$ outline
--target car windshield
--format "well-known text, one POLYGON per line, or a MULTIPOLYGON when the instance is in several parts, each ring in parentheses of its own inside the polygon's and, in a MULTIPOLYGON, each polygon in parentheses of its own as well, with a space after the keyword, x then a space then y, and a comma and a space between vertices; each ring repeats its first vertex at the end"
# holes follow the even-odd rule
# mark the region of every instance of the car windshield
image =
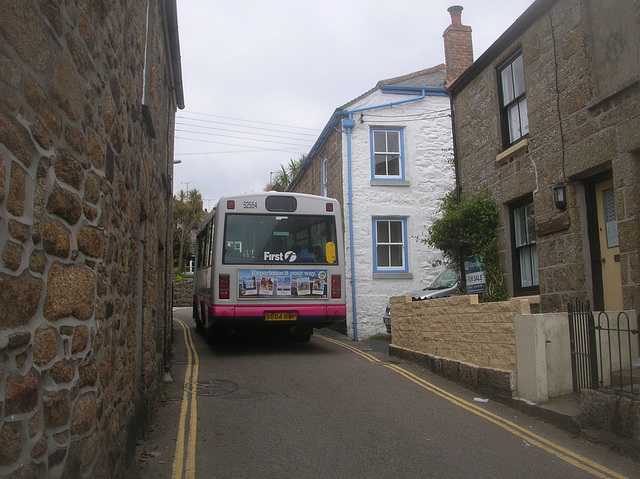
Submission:
POLYGON ((450 288, 454 286, 457 282, 457 278, 456 271, 450 268, 447 268, 438 275, 429 286, 427 289, 430 290, 436 290, 450 288))

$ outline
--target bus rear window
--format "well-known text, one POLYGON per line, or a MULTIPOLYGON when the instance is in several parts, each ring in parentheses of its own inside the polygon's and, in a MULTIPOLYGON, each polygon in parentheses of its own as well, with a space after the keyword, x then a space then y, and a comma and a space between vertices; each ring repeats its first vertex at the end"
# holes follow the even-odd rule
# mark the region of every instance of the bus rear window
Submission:
POLYGON ((336 255, 336 229, 334 216, 324 215, 294 215, 284 213, 280 214, 268 215, 227 214, 225 220, 223 264, 284 264, 288 263, 311 264, 337 264, 339 259, 336 255))

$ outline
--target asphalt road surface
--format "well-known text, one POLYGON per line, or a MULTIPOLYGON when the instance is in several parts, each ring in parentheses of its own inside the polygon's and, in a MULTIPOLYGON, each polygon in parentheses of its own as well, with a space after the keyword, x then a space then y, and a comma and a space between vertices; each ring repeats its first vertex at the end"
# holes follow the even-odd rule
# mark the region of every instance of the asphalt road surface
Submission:
POLYGON ((237 341, 209 347, 195 329, 189 307, 174 311, 174 354, 171 373, 174 382, 166 385, 164 401, 148 439, 139 447, 139 478, 290 478, 582 478, 591 477, 640 478, 640 465, 601 447, 568 434, 542 422, 476 394, 408 362, 390 358, 382 348, 371 347, 372 342, 353 342, 332 331, 318 330, 308 344, 267 340, 237 341))

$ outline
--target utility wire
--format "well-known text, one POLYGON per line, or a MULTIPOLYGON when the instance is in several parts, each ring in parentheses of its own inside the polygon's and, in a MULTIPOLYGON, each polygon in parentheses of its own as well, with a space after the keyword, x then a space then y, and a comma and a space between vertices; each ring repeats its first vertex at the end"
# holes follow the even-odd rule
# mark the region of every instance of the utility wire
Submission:
MULTIPOLYGON (((237 121, 259 124, 274 126, 278 126, 288 128, 292 128, 302 130, 306 130, 316 132, 319 130, 313 128, 309 128, 291 125, 287 125, 275 123, 265 122, 254 120, 250 120, 238 118, 216 115, 203 113, 199 112, 189 111, 185 112, 184 110, 182 111, 188 114, 192 114, 201 115, 214 118, 219 118, 237 121)), ((177 117, 182 117, 182 115, 178 114, 177 117)))
MULTIPOLYGON (((255 147, 248 145, 241 145, 230 143, 220 142, 208 140, 196 139, 180 137, 175 137, 178 139, 197 142, 230 146, 239 147, 251 148, 252 149, 243 152, 273 151, 277 151, 290 153, 297 154, 304 154, 304 152, 297 151, 293 151, 289 149, 279 148, 275 148, 269 149, 267 148, 255 147)), ((195 155, 215 154, 224 153, 224 152, 208 152, 206 153, 187 153, 179 154, 175 153, 174 156, 195 155)), ((237 151, 235 152, 225 152, 227 153, 240 153, 244 151, 237 151)))
MULTIPOLYGON (((240 133, 244 134, 253 135, 258 135, 273 138, 289 139, 290 140, 306 141, 305 139, 293 137, 274 135, 262 133, 257 133, 240 131, 232 129, 218 128, 203 126, 195 124, 188 123, 176 122, 176 126, 177 125, 199 128, 207 130, 219 131, 240 133)), ((203 132, 204 135, 209 133, 203 132)), ((314 137, 313 135, 309 135, 310 137, 314 137)), ((269 130, 272 131, 278 131, 276 130, 269 130)))
POLYGON ((175 132, 186 133, 190 133, 209 136, 218 136, 220 137, 237 139, 261 142, 279 144, 293 146, 302 147, 308 147, 311 145, 304 145, 297 143, 291 143, 264 139, 250 138, 240 136, 220 134, 212 133, 208 133, 186 130, 176 129, 175 132))

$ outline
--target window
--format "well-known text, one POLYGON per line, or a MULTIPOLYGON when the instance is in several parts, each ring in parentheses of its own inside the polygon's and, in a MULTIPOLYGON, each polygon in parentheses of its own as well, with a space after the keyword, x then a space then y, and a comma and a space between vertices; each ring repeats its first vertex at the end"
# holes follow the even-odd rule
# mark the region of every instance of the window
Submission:
POLYGON ((515 205, 511 207, 512 227, 513 259, 514 281, 514 295, 533 294, 539 294, 538 258, 536 245, 535 218, 533 204, 530 198, 525 204, 521 203, 515 205))
POLYGON ((499 71, 501 91, 501 104, 503 135, 504 142, 506 146, 510 146, 528 134, 529 130, 527 105, 525 87, 523 61, 521 52, 499 71))
POLYGON ((404 180, 403 141, 402 129, 391 129, 371 128, 371 135, 372 163, 372 178, 377 179, 404 180))
POLYGON ((337 239, 335 217, 330 215, 278 215, 256 214, 227 214, 225 222, 223 264, 279 264, 292 262, 310 264, 338 264, 339 259, 334 259, 327 253, 331 249, 335 250, 337 239))
POLYGON ((322 160, 321 165, 321 196, 327 196, 327 159, 325 156, 322 160))
POLYGON ((374 242, 374 272, 407 272, 406 225, 406 218, 395 219, 381 218, 377 218, 373 220, 374 242))

